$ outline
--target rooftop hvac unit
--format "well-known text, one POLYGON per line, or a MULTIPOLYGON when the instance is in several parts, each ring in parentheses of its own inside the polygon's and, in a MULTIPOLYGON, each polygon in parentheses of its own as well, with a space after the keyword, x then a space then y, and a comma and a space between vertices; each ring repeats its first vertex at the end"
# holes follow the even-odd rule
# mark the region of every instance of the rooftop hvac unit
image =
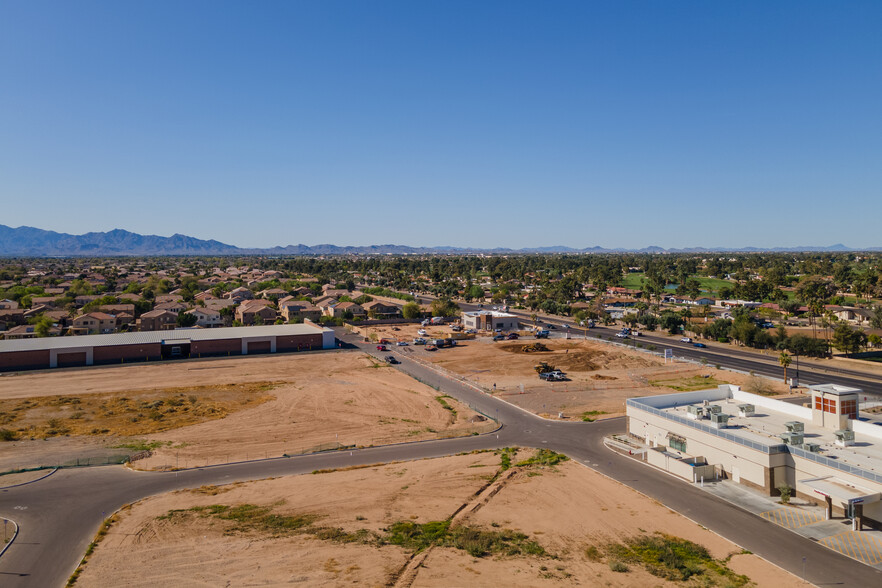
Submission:
POLYGON ((709 412, 712 414, 717 414, 721 413, 722 407, 718 405, 712 405, 708 407, 709 412))
POLYGON ((749 417, 754 416, 755 412, 755 406, 752 404, 738 404, 739 417, 749 417))
POLYGON ((819 445, 815 443, 804 443, 803 445, 803 449, 810 452, 815 453, 819 453, 820 449, 819 445))
POLYGON ((798 446, 803 444, 804 438, 802 433, 792 432, 785 432, 780 435, 781 439, 788 445, 798 446))
POLYGON ((687 407, 687 417, 694 419, 699 419, 704 418, 704 407, 700 406, 691 405, 687 407))
POLYGON ((804 423, 800 421, 790 421, 785 423, 784 423, 786 428, 788 432, 796 433, 800 433, 804 432, 804 423))
POLYGON ((717 412, 711 414, 710 417, 711 423, 718 429, 726 428, 730 415, 723 413, 717 412))
POLYGON ((849 430, 839 430, 834 433, 836 437, 836 444, 843 447, 850 446, 854 444, 855 440, 855 436, 853 431, 849 430))

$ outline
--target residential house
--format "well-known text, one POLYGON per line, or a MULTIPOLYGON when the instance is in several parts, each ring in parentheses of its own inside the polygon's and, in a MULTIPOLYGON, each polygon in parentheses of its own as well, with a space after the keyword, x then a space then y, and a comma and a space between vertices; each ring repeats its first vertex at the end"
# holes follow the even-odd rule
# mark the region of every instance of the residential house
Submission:
POLYGON ((69 322, 70 317, 68 312, 63 310, 49 310, 42 313, 48 317, 57 325, 62 328, 67 327, 69 322))
POLYGON ((283 297, 288 295, 288 292, 286 290, 279 288, 269 288, 271 289, 264 290, 259 293, 261 297, 266 299, 275 300, 283 297))
POLYGON ((76 307, 81 307, 100 298, 100 296, 94 295, 79 295, 81 296, 76 296, 74 302, 76 307))
POLYGON ((169 293, 167 294, 156 295, 154 300, 154 304, 158 305, 173 302, 182 302, 184 297, 180 296, 182 295, 169 293))
POLYGON ((830 309, 836 317, 840 320, 859 325, 869 321, 874 317, 874 312, 870 309, 850 307, 839 307, 830 309))
POLYGON ((349 296, 350 294, 349 290, 345 289, 341 289, 331 288, 324 287, 322 295, 339 299, 342 296, 349 296))
POLYGON ((204 301, 211 299, 217 299, 217 297, 209 290, 197 293, 194 297, 194 300, 199 301, 201 300, 204 301))
POLYGON ((368 316, 375 318, 393 318, 401 316, 401 310, 399 306, 389 303, 377 300, 373 300, 362 305, 363 309, 367 312, 368 316))
POLYGON ((322 315, 322 309, 307 301, 300 301, 292 300, 280 304, 280 314, 287 323, 294 319, 309 319, 314 321, 318 320, 322 315))
POLYGON ((233 307, 237 304, 235 300, 229 299, 220 299, 215 298, 204 300, 205 308, 211 309, 219 311, 224 308, 233 307))
POLYGON ((31 298, 31 305, 32 307, 36 306, 55 307, 56 301, 56 296, 35 296, 31 298))
POLYGON ((183 312, 187 309, 187 305, 180 301, 173 301, 154 305, 153 310, 163 310, 177 314, 183 312))
POLYGON ((17 301, 6 299, 0 301, 0 310, 13 310, 19 308, 19 304, 17 301))
POLYGON ((252 325, 259 321, 265 324, 275 323, 277 312, 271 307, 261 303, 262 301, 254 300, 256 301, 246 301, 239 305, 236 310, 236 319, 244 325, 252 325))
POLYGON ((198 307, 187 311, 185 313, 196 317, 196 326, 204 328, 211 328, 225 326, 220 313, 216 310, 198 307))
MULTIPOLYGON (((3 337, 8 340, 37 338, 36 325, 21 325, 12 328, 2 333, 3 337)), ((61 330, 56 326, 51 326, 48 332, 48 336, 56 336, 60 335, 61 330)))
POLYGON ((118 315, 121 313, 126 313, 131 315, 135 315, 135 305, 133 304, 123 303, 125 304, 115 304, 101 305, 98 310, 109 314, 118 315))
POLYGON ((177 324, 177 314, 164 310, 153 310, 146 313, 142 314, 138 321, 139 330, 144 331, 155 331, 170 330, 175 328, 177 324))
POLYGON ((25 323, 24 310, 20 309, 6 309, 4 310, 0 310, 0 321, 5 322, 8 328, 9 327, 25 323))
POLYGON ((342 317, 347 313, 351 313, 353 318, 364 318, 367 314, 364 308, 360 305, 350 301, 342 302, 331 308, 332 313, 331 316, 338 318, 342 317))
POLYGON ((238 287, 231 291, 224 294, 224 298, 235 300, 238 304, 245 300, 251 300, 254 298, 253 293, 250 289, 243 287, 238 287))
POLYGON ((75 317, 71 322, 70 332, 74 335, 99 334, 103 334, 115 332, 117 325, 115 316, 102 312, 91 312, 75 317))

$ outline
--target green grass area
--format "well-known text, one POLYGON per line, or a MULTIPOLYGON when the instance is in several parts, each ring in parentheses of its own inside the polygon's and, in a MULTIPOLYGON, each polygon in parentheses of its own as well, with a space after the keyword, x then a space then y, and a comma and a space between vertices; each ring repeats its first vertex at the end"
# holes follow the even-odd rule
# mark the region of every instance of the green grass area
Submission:
POLYGON ((682 392, 688 392, 712 388, 729 383, 718 380, 713 377, 692 376, 683 378, 665 379, 649 380, 650 385, 656 387, 665 387, 682 392))
MULTIPOLYGON (((690 277, 698 280, 701 290, 711 294, 715 294, 723 287, 733 287, 734 283, 728 281, 723 279, 694 275, 690 277)), ((621 286, 632 289, 642 289, 642 283, 645 278, 645 273, 629 273, 624 276, 621 286)))
POLYGON ((449 411, 455 416, 458 412, 445 400, 452 397, 448 395, 440 395, 435 397, 435 398, 444 409, 449 411))
POLYGON ((605 414, 609 414, 605 411, 594 410, 588 411, 582 413, 581 417, 580 417, 582 421, 587 422, 594 422, 595 418, 593 417, 599 416, 605 414))
POLYGON ((684 539, 664 534, 658 533, 654 535, 643 535, 629 539, 622 543, 611 543, 606 548, 606 554, 610 559, 610 567, 616 566, 615 571, 628 572, 627 564, 639 565, 655 576, 675 582, 690 581, 689 585, 739 587, 749 585, 750 579, 746 576, 737 574, 727 567, 727 560, 715 560, 705 547, 684 539))
POLYGON ((560 454, 548 449, 539 449, 533 456, 516 464, 517 467, 526 467, 536 465, 541 466, 552 467, 569 460, 567 456, 560 454))

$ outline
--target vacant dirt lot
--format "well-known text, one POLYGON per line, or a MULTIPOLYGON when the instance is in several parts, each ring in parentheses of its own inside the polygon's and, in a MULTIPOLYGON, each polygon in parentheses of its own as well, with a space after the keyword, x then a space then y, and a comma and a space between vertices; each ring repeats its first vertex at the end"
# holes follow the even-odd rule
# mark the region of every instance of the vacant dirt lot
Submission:
POLYGON ((486 337, 458 345, 432 353, 412 348, 414 355, 476 382, 508 401, 539 414, 555 417, 561 412, 565 418, 593 418, 622 415, 626 398, 713 387, 722 383, 737 384, 748 390, 758 384, 767 388, 769 393, 778 394, 789 392, 784 384, 690 363, 664 363, 662 359, 652 355, 590 340, 576 339, 554 339, 541 341, 550 351, 526 352, 522 349, 536 341, 529 339, 494 343, 486 337), (540 380, 533 367, 543 361, 567 374, 567 382, 545 382, 540 380))
POLYGON ((26 417, 19 417, 6 427, 34 425, 34 441, 23 435, 16 441, 0 443, 0 470, 65 461, 81 455, 93 455, 94 449, 123 444, 154 448, 153 456, 135 463, 140 468, 190 466, 299 452, 338 445, 366 445, 467 434, 492 428, 490 422, 474 422, 477 415, 451 398, 437 399, 438 392, 358 352, 328 352, 114 367, 40 372, 0 378, 0 410, 9 402, 9 414, 22 413, 13 409, 24 406, 26 417), (36 439, 51 430, 53 438, 46 442, 36 439))
POLYGON ((707 548, 696 585, 797 586, 796 578, 648 499, 573 462, 516 465, 534 452, 508 454, 513 467, 503 472, 501 454, 481 453, 320 474, 287 477, 150 497, 123 511, 85 565, 77 585, 87 587, 113 585, 139 586, 168 585, 211 586, 227 585, 380 586, 681 586, 674 569, 657 569, 654 576, 639 561, 619 561, 623 544, 639 536, 661 541, 688 540, 707 548))

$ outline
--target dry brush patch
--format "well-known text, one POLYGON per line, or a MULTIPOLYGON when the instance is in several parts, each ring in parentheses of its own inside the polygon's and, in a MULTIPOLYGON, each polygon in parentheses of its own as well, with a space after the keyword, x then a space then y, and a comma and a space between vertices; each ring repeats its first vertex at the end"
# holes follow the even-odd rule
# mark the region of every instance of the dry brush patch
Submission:
POLYGON ((256 382, 252 383, 182 387, 153 390, 136 390, 123 393, 99 393, 0 400, 0 440, 10 441, 22 438, 43 439, 59 436, 111 436, 126 437, 146 435, 225 417, 231 413, 256 406, 274 398, 270 392, 277 386, 278 382, 256 382))

